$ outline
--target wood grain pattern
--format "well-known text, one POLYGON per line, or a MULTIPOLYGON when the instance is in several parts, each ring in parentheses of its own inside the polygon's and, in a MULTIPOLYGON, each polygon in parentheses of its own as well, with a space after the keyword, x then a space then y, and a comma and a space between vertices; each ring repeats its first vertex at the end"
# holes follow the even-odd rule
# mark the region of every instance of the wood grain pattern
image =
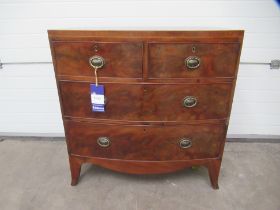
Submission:
POLYGON ((200 120, 227 118, 230 101, 230 91, 232 87, 232 83, 218 84, 184 84, 176 85, 148 84, 142 85, 141 83, 133 84, 128 84, 116 83, 112 84, 108 83, 104 84, 107 101, 104 113, 100 113, 92 112, 91 107, 89 83, 85 82, 60 82, 61 96, 64 109, 64 116, 105 119, 140 121, 177 121, 200 120), (191 108, 187 108, 183 106, 183 99, 187 96, 193 96, 197 97, 198 102, 196 106, 191 108))
MULTIPOLYGON (((216 158, 193 159, 191 160, 169 161, 137 161, 112 159, 93 157, 86 157, 75 155, 70 155, 72 161, 76 163, 90 163, 112 170, 119 172, 131 174, 161 174, 174 172, 185 169, 189 167, 196 166, 204 166, 208 169, 210 181, 211 184, 214 189, 218 189, 218 181, 217 176, 218 178, 217 170, 220 166, 218 163, 216 169, 212 162, 220 163, 220 159, 216 158), (214 169, 217 173, 213 173, 214 169)), ((78 183, 78 179, 76 177, 72 177, 72 185, 76 185, 78 183)), ((72 172, 74 173, 78 172, 78 170, 72 172)))
POLYGON ((183 160, 209 158, 214 158, 219 156, 219 150, 224 138, 224 129, 225 125, 204 125, 172 126, 132 126, 97 124, 83 123, 79 123, 71 121, 66 121, 67 137, 70 143, 70 153, 76 155, 91 157, 97 157, 114 159, 133 160, 159 161, 176 160, 183 160), (110 146, 105 148, 98 145, 97 140, 100 137, 105 137, 109 138, 111 142, 110 146), (183 138, 191 139, 192 145, 190 148, 181 148, 179 142, 183 138))
POLYGON ((89 64, 89 58, 95 55, 103 57, 105 61, 105 66, 98 70, 98 77, 115 77, 138 78, 142 78, 142 58, 143 48, 142 43, 130 43, 122 42, 118 43, 106 42, 100 42, 92 41, 90 42, 53 42, 54 51, 56 58, 56 67, 58 76, 59 75, 90 76, 94 76, 94 70, 89 64))
POLYGON ((202 44, 193 42, 195 43, 149 43, 149 78, 171 78, 194 77, 235 77, 235 71, 238 58, 239 44, 202 44), (185 59, 190 56, 197 56, 200 60, 200 66, 196 69, 188 69, 185 64, 185 59))
POLYGON ((82 164, 88 162, 120 172, 136 174, 144 174, 167 173, 196 165, 201 165, 207 167, 212 187, 218 190, 218 180, 228 124, 244 31, 49 31, 49 36, 59 93, 67 142, 72 180, 72 185, 77 184, 82 164), (108 62, 99 73, 100 81, 105 87, 105 94, 107 100, 105 113, 93 113, 91 109, 90 92, 90 83, 95 82, 91 67, 89 67, 88 60, 94 53, 103 56, 108 62), (201 66, 196 70, 187 72, 184 66, 184 58, 190 55, 197 55, 201 60, 201 66), (197 106, 190 108, 183 107, 183 99, 187 96, 195 96, 198 100, 197 106), (100 147, 97 143, 98 137, 108 137, 111 143, 109 147, 100 147), (180 138, 190 138, 193 146, 184 149, 179 146, 180 138), (100 51, 92 53, 92 43, 98 43, 100 51), (195 52, 191 49, 195 46, 195 52))
POLYGON ((113 30, 109 31, 101 30, 48 30, 48 36, 51 41, 72 41, 101 40, 109 40, 114 41, 118 40, 127 41, 135 41, 135 40, 152 42, 153 41, 171 41, 178 42, 183 40, 198 43, 240 43, 243 39, 244 31, 240 30, 236 30, 206 31, 208 30, 200 31, 137 31, 121 30, 123 31, 113 30))

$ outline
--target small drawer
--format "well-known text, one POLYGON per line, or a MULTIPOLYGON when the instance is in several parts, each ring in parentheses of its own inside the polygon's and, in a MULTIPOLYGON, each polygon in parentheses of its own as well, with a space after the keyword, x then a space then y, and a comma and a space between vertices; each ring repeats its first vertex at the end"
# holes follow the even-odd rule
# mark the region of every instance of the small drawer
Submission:
POLYGON ((184 78, 207 77, 234 77, 236 71, 240 46, 238 43, 217 44, 181 43, 151 43, 148 45, 149 61, 149 70, 148 74, 149 78, 184 78))
POLYGON ((218 119, 227 118, 231 100, 232 83, 218 84, 180 84, 176 85, 152 84, 128 84, 108 83, 104 84, 106 101, 105 112, 92 112, 91 108, 90 89, 90 83, 86 82, 59 82, 60 90, 62 101, 64 116, 80 117, 85 118, 94 118, 112 120, 137 121, 181 121, 213 119, 218 119))
POLYGON ((71 155, 72 154, 91 157, 96 157, 113 159, 136 160, 156 161, 175 160, 182 160, 206 158, 213 158, 218 156, 221 144, 223 143, 225 135, 225 125, 197 125, 165 126, 142 126, 95 124, 66 121, 65 125, 66 127, 68 144, 71 155))
POLYGON ((53 42, 53 46, 55 55, 55 62, 56 70, 58 75, 85 76, 94 76, 94 68, 90 64, 90 59, 94 56, 98 56, 102 58, 105 64, 98 70, 98 77, 110 77, 133 78, 142 78, 142 70, 143 44, 140 42, 114 43, 114 42, 109 43, 105 42, 53 42))

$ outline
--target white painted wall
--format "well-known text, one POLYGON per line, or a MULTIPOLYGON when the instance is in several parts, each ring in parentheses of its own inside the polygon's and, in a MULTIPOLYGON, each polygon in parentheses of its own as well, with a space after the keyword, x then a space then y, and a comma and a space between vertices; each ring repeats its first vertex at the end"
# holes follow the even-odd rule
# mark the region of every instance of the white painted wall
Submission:
MULTIPOLYGON (((192 28, 223 29, 245 29, 244 45, 241 58, 241 62, 268 62, 272 59, 280 59, 280 9, 274 0, 211 0, 198 0, 194 1, 182 0, 163 0, 159 1, 151 0, 83 0, 0 0, 0 58, 2 62, 50 62, 51 58, 47 36, 47 29, 118 29, 183 30, 192 28)), ((64 135, 52 64, 31 64, 29 65, 5 65, 0 72, 0 133, 16 135, 64 135)), ((237 86, 229 129, 229 135, 241 134, 280 135, 280 70, 272 70, 266 65, 240 64, 237 86)))

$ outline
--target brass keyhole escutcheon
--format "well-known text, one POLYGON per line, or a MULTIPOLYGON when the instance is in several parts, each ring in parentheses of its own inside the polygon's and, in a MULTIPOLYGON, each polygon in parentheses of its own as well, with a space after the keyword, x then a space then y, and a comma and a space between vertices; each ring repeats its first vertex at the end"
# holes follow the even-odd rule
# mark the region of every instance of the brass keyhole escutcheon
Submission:
POLYGON ((195 53, 196 51, 196 47, 194 45, 192 48, 192 52, 195 53))

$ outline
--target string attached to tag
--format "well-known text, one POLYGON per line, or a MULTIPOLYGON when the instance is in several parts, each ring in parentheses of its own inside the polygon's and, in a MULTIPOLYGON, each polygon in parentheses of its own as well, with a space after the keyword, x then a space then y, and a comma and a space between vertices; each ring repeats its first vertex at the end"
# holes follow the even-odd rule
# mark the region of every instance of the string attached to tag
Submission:
POLYGON ((98 85, 98 77, 97 72, 98 68, 95 68, 95 78, 96 88, 98 85))

